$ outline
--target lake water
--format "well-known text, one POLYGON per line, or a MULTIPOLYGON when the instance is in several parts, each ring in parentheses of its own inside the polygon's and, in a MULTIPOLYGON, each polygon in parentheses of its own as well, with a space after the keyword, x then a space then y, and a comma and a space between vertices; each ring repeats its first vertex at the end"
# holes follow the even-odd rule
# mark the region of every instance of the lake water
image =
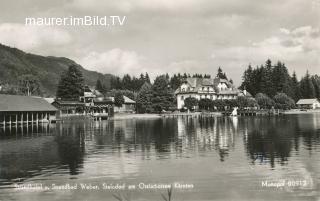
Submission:
POLYGON ((0 129, 0 200, 91 200, 117 200, 115 196, 129 196, 132 201, 164 200, 163 196, 167 196, 167 186, 172 184, 172 200, 206 201, 211 200, 320 200, 320 113, 269 117, 259 117, 163 118, 146 120, 142 119, 121 120, 96 122, 77 120, 56 124, 0 129), (92 189, 83 190, 81 185, 91 186, 92 189), (125 190, 108 189, 120 187, 125 190))

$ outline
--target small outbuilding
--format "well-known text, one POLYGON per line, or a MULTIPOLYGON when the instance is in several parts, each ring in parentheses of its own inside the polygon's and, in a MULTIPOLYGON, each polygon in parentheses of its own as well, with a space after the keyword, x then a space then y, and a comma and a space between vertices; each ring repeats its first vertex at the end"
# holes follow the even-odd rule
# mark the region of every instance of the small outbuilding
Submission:
MULTIPOLYGON (((123 103, 121 107, 119 107, 115 106, 114 108, 114 112, 123 113, 133 113, 135 111, 135 107, 136 103, 135 101, 131 99, 126 96, 123 96, 124 100, 124 105, 123 103)), ((112 102, 114 103, 114 97, 111 97, 112 102)))
POLYGON ((319 100, 315 99, 300 99, 296 104, 299 108, 308 109, 313 109, 320 108, 320 104, 319 100))

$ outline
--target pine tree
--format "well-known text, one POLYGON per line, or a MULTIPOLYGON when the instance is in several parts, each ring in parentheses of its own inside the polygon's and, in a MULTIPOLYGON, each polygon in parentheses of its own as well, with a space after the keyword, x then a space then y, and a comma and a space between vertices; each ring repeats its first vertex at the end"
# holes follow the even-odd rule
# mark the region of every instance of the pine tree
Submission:
POLYGON ((240 87, 242 90, 246 89, 247 91, 253 95, 255 95, 255 87, 253 83, 253 78, 254 80, 253 73, 253 72, 251 64, 250 63, 248 67, 244 72, 244 73, 242 77, 243 81, 240 87))
POLYGON ((221 79, 227 79, 227 77, 225 73, 223 73, 223 72, 220 66, 219 65, 217 76, 215 76, 221 79))
POLYGON ((314 86, 315 94, 315 98, 316 96, 319 100, 320 96, 320 77, 318 75, 314 75, 310 77, 312 78, 311 79, 314 86))
POLYGON ((292 98, 297 102, 301 97, 301 95, 299 83, 297 79, 296 73, 294 71, 291 79, 292 80, 291 83, 292 85, 291 86, 293 93, 292 98))
POLYGON ((274 88, 273 83, 272 77, 273 75, 273 69, 272 64, 270 59, 266 60, 265 69, 263 73, 262 78, 265 84, 264 88, 264 92, 269 96, 271 97, 275 95, 276 91, 274 88))
POLYGON ((129 74, 125 74, 122 79, 122 89, 132 90, 133 89, 131 76, 129 74))
POLYGON ((83 92, 84 84, 84 79, 82 73, 78 68, 76 65, 71 65, 66 73, 63 73, 59 82, 56 94, 57 98, 66 99, 70 99, 77 100, 82 93, 83 92))
POLYGON ((150 84, 151 83, 150 80, 148 73, 146 73, 145 76, 145 82, 149 83, 150 84))
POLYGON ((307 71, 305 76, 301 79, 300 84, 300 88, 301 94, 303 98, 315 98, 315 91, 314 86, 310 77, 310 75, 308 71, 307 71))
POLYGON ((106 86, 103 84, 102 83, 100 79, 98 79, 96 83, 96 85, 95 89, 102 93, 103 94, 105 94, 107 91, 106 86))

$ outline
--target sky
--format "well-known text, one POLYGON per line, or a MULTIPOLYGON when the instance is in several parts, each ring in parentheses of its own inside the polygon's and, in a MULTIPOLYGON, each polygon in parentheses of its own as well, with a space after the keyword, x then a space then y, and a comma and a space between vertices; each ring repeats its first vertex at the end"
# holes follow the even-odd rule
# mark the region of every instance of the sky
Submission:
POLYGON ((303 76, 308 69, 311 74, 320 74, 320 0, 190 0, 66 0, 0 0, 0 43, 21 49, 25 51, 46 56, 53 56, 66 57, 74 60, 85 68, 103 73, 109 73, 121 76, 127 73, 137 76, 141 73, 148 72, 151 77, 164 73, 205 73, 215 76, 219 65, 229 77, 239 86, 244 69, 250 64, 254 66, 264 64, 268 57, 275 63, 279 60, 285 63, 291 73, 295 70, 299 77, 303 76), (112 27, 94 26, 25 26, 25 17, 81 17, 86 15, 91 16, 109 16, 113 15, 126 16, 125 25, 112 27))

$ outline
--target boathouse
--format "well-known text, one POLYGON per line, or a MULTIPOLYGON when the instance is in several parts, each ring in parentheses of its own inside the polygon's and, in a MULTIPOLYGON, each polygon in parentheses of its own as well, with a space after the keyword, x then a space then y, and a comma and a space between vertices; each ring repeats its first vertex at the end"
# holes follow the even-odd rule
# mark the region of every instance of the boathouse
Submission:
POLYGON ((64 100, 56 99, 53 103, 52 101, 52 105, 59 109, 59 111, 58 116, 60 117, 64 115, 75 114, 80 114, 85 113, 85 103, 77 100, 64 100))
POLYGON ((313 109, 320 108, 320 102, 316 99, 301 99, 295 104, 299 107, 305 109, 313 109))
POLYGON ((57 109, 41 97, 24 96, 16 95, 10 95, 0 94, 0 125, 8 125, 22 123, 31 123, 46 122, 50 122, 50 120, 55 119, 56 115, 57 109))

